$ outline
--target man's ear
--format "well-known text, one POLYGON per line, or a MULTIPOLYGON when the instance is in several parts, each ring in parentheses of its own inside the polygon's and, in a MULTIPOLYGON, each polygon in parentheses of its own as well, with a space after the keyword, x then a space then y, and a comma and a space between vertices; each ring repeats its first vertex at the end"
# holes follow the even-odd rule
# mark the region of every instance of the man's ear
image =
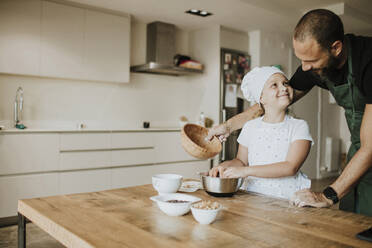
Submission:
POLYGON ((338 40, 334 42, 333 43, 331 46, 331 52, 333 56, 337 57, 341 54, 343 47, 343 43, 339 40, 338 40))

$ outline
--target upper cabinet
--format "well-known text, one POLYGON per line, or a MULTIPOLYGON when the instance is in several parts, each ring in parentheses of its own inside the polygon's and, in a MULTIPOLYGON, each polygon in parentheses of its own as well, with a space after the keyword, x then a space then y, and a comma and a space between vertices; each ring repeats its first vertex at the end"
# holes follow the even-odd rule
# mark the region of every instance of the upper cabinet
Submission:
POLYGON ((44 0, 0 0, 0 73, 4 73, 28 75, 35 75, 49 77, 122 83, 129 82, 130 36, 130 16, 125 14, 114 14, 101 11, 44 0))
POLYGON ((40 75, 40 57, 41 9, 41 4, 40 0, 0 0, 0 72, 4 73, 13 74, 40 75))
POLYGON ((129 41, 130 27, 130 23, 129 19, 121 16, 117 16, 90 10, 85 10, 85 31, 83 65, 84 70, 83 78, 90 80, 106 80, 114 82, 129 82, 129 71, 130 45, 129 41))
POLYGON ((42 3, 42 27, 41 38, 42 42, 41 53, 41 75, 51 77, 65 78, 82 79, 82 67, 84 44, 84 34, 85 10, 80 8, 44 1, 42 3))

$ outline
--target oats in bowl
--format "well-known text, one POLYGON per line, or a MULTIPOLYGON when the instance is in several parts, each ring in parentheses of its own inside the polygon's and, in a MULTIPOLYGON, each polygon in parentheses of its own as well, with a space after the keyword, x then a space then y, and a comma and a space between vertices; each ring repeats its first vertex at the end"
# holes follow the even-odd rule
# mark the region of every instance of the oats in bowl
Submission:
POLYGON ((201 224, 209 224, 213 222, 216 218, 219 211, 221 210, 222 206, 221 204, 217 202, 206 201, 202 201, 200 202, 194 203, 191 207, 192 214, 195 219, 196 220, 201 224))
POLYGON ((214 210, 219 208, 220 206, 221 205, 217 202, 212 202, 208 200, 209 201, 202 201, 194 204, 193 207, 195 208, 207 210, 214 210))

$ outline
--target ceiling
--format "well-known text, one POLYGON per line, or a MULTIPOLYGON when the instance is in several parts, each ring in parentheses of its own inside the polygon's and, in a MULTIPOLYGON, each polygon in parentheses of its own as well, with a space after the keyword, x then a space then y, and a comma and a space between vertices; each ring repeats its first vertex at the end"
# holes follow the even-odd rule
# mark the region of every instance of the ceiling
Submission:
POLYGON ((130 14, 134 20, 147 23, 154 21, 160 21, 172 23, 181 29, 190 30, 217 25, 221 25, 228 28, 243 31, 249 31, 261 29, 285 32, 290 33, 303 13, 311 9, 327 7, 340 15, 344 23, 346 32, 354 32, 358 34, 372 34, 372 0, 296 0, 103 0, 72 0, 70 1, 93 6, 124 12, 130 14), (199 17, 183 13, 190 9, 199 9, 206 10, 214 14, 208 17, 199 17))

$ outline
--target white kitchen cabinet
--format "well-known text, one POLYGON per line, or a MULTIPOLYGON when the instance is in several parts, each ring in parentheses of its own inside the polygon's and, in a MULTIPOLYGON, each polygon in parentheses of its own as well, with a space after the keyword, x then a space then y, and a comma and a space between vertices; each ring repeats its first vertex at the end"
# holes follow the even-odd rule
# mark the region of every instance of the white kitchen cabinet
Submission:
POLYGON ((18 200, 27 198, 42 197, 56 195, 59 193, 58 186, 58 175, 55 173, 44 173, 46 174, 32 175, 10 176, 6 176, 0 177, 0 218, 5 217, 13 216, 17 215, 17 208, 18 200))
POLYGON ((110 132, 84 132, 82 133, 64 133, 60 134, 60 165, 59 170, 63 171, 68 170, 72 170, 109 167, 111 164, 111 157, 110 132))
POLYGON ((111 144, 112 148, 146 148, 152 147, 152 149, 155 145, 155 134, 151 132, 112 132, 111 135, 111 144))
POLYGON ((211 161, 208 160, 204 161, 197 161, 178 163, 173 163, 161 165, 159 166, 158 170, 155 171, 158 173, 174 173, 182 175, 185 179, 186 178, 200 179, 198 172, 202 172, 209 171, 210 167, 210 162, 211 161))
POLYGON ((60 194, 67 194, 87 192, 106 190, 110 188, 110 169, 100 169, 98 170, 76 171, 67 172, 63 172, 59 173, 59 184, 60 194))
POLYGON ((0 175, 17 174, 35 172, 41 172, 56 171, 59 166, 59 136, 55 133, 27 133, 23 134, 0 134, 0 175))
POLYGON ((40 52, 41 48, 40 43, 41 21, 40 17, 41 13, 41 0, 1 0, 0 5, 0 73, 31 75, 40 75, 40 52))
POLYGON ((88 9, 52 2, 42 1, 42 29, 41 38, 42 42, 41 55, 41 75, 52 77, 89 80, 111 82, 129 82, 129 70, 130 46, 129 42, 130 28, 130 22, 129 17, 125 15, 121 16, 110 14, 88 9))
POLYGON ((177 163, 165 164, 161 164, 144 166, 140 166, 121 168, 115 168, 111 170, 111 188, 117 188, 134 186, 152 183, 152 176, 159 173, 173 173, 182 175, 184 178, 188 178, 199 179, 197 172, 208 171, 210 167, 210 161, 194 161, 190 162, 177 163))
POLYGON ((85 13, 84 9, 47 1, 42 1, 42 23, 41 42, 42 46, 41 51, 41 76, 68 78, 77 79, 82 78, 82 68, 84 41, 84 33, 85 13))
POLYGON ((82 6, 78 7, 70 3, 42 0, 0 0, 0 73, 4 73, 84 80, 111 82, 129 82, 130 54, 130 16, 126 14, 116 14, 95 10, 82 6))
POLYGON ((149 148, 147 149, 140 149, 118 150, 112 150, 111 153, 111 162, 112 166, 123 166, 134 165, 153 164, 154 162, 154 150, 153 148, 149 148))
POLYGON ((178 161, 183 161, 196 160, 195 158, 186 153, 182 147, 181 143, 180 132, 159 132, 157 133, 156 134, 156 141, 155 145, 156 155, 156 162, 159 163, 178 161))
POLYGON ((113 132, 111 135, 111 149, 112 147, 111 158, 112 166, 121 166, 134 165, 153 164, 155 160, 155 151, 154 147, 155 145, 154 134, 150 132, 113 132))
POLYGON ((106 132, 100 132, 94 133, 85 132, 81 133, 64 133, 60 134, 60 151, 72 151, 87 150, 91 150, 108 149, 111 147, 110 142, 110 133, 106 132))
POLYGON ((111 155, 110 151, 71 151, 67 152, 60 152, 60 166, 59 170, 63 171, 68 170, 88 169, 95 168, 110 167, 111 161, 111 155))
POLYGON ((84 46, 83 69, 83 78, 89 80, 93 80, 115 82, 129 82, 129 70, 130 66, 129 62, 130 54, 130 41, 129 37, 130 33, 130 22, 129 17, 109 14, 90 10, 86 10, 85 13, 86 20, 84 46))
POLYGON ((199 178, 197 172, 209 170, 210 160, 200 161, 186 154, 180 144, 180 131, 93 131, 71 132, 26 132, 19 132, 0 133, 0 218, 16 215, 16 203, 18 199, 51 195, 98 191, 103 190, 137 185, 150 184, 152 175, 159 173, 174 173, 179 174, 186 178, 199 178))
POLYGON ((154 165, 148 165, 146 166, 137 166, 121 168, 115 168, 111 169, 111 188, 118 188, 134 186, 139 185, 147 184, 151 183, 151 176, 153 175, 154 171, 154 169, 158 166, 154 165))

